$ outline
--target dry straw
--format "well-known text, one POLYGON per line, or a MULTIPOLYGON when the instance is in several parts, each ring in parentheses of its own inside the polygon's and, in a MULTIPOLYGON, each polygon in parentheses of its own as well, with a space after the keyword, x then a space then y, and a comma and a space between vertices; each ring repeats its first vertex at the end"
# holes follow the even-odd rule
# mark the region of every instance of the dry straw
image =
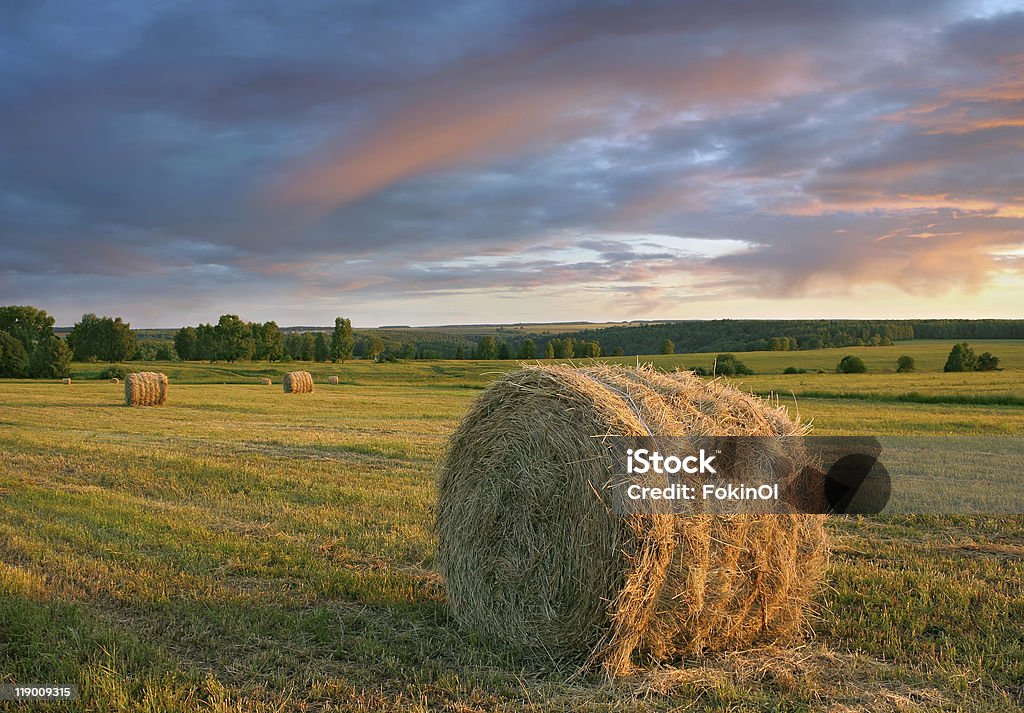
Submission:
POLYGON ((148 372, 129 373, 125 380, 125 402, 127 406, 156 406, 165 405, 167 398, 168 378, 164 373, 148 372))
POLYGON ((339 377, 337 376, 329 376, 328 379, 328 384, 333 385, 338 385, 339 383, 339 377))
POLYGON ((261 381, 260 379, 262 385, 271 385, 273 381, 269 378, 261 378, 261 381))
MULTIPOLYGON (((440 477, 437 509, 438 567, 445 577, 450 609, 459 622, 522 650, 550 659, 584 662, 614 676, 628 673, 637 662, 664 661, 711 651, 741 649, 762 640, 781 640, 802 630, 806 610, 821 581, 828 556, 822 516, 789 513, 718 515, 625 514, 613 507, 608 487, 614 477, 609 436, 685 436, 696 447, 714 448, 717 436, 802 436, 806 431, 789 419, 785 411, 716 381, 707 382, 689 372, 661 373, 650 368, 539 366, 526 367, 495 382, 478 398, 451 439, 440 477)), ((804 488, 805 458, 798 438, 743 439, 718 458, 732 476, 776 479, 785 489, 804 488)))
POLYGON ((306 371, 295 371, 286 374, 283 381, 283 389, 285 393, 311 393, 313 390, 313 380, 311 374, 306 371))

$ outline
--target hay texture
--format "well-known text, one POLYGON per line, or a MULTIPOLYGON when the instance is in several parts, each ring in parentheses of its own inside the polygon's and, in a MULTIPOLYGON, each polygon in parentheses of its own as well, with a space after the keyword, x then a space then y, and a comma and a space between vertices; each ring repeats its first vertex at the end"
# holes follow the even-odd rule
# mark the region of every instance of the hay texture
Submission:
POLYGON ((283 389, 285 393, 311 393, 313 390, 313 380, 311 374, 306 371, 296 371, 287 373, 283 380, 283 389))
POLYGON ((65 377, 63 378, 62 379, 62 384, 66 385, 70 385, 72 382, 71 378, 65 377))
POLYGON ((328 384, 331 385, 338 385, 339 383, 339 377, 337 376, 329 376, 328 379, 328 384))
POLYGON ((109 383, 114 384, 119 384, 121 380, 117 377, 113 377, 109 379, 109 383))
POLYGON ((451 439, 437 487, 438 568, 445 577, 450 610, 460 623, 546 660, 579 661, 613 675, 627 674, 636 664, 664 661, 711 651, 741 649, 760 641, 784 639, 802 630, 808 606, 821 581, 828 556, 822 516, 779 512, 737 515, 626 513, 612 507, 608 487, 614 468, 606 436, 683 436, 695 447, 714 448, 719 437, 786 435, 795 438, 733 439, 738 444, 718 459, 733 473, 780 482, 784 489, 799 488, 806 459, 798 439, 806 431, 789 419, 784 410, 716 381, 707 382, 689 372, 661 373, 649 368, 541 366, 526 367, 495 382, 478 398, 451 439))
POLYGON ((161 406, 166 404, 168 385, 168 378, 164 373, 148 372, 129 373, 125 380, 125 405, 130 406, 161 406))
POLYGON ((269 378, 261 378, 260 382, 261 382, 262 385, 271 385, 273 381, 269 378))

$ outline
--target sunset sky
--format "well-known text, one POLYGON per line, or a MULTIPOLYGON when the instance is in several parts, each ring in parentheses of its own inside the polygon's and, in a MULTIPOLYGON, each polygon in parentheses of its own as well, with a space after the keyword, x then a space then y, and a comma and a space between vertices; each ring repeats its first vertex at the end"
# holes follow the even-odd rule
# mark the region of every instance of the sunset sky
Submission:
POLYGON ((741 317, 1024 317, 1024 2, 852 2, 393 2, 15 2, 0 4, 0 304, 33 304, 68 326, 87 311, 122 316, 136 327, 174 327, 230 314, 287 325, 329 324, 340 313, 358 325, 741 317))

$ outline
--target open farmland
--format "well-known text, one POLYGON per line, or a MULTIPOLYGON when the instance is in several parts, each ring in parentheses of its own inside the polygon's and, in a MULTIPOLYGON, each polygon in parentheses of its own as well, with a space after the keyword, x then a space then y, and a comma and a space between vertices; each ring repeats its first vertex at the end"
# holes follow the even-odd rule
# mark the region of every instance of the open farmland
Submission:
MULTIPOLYGON (((90 379, 103 365, 75 364, 73 384, 0 381, 0 681, 45 680, 83 685, 82 710, 414 710, 448 706, 456 710, 639 710, 771 708, 784 709, 1020 709, 1024 704, 1024 519, 949 517, 834 518, 828 523, 836 539, 833 571, 816 617, 814 635, 794 649, 759 649, 686 662, 612 683, 555 668, 525 670, 509 652, 453 627, 445 614, 442 583, 433 572, 432 478, 447 437, 480 389, 514 362, 444 362, 387 364, 146 364, 171 378, 169 404, 163 408, 124 409, 122 386, 90 379), (283 395, 280 375, 294 368, 310 369, 318 385, 312 395, 283 395), (339 387, 324 384, 330 373, 341 377, 339 387)), ((940 370, 952 342, 915 342, 892 347, 739 354, 758 374, 738 381, 745 389, 777 393, 820 433, 967 434, 1024 434, 1024 388, 1024 343, 972 343, 1003 358, 1004 372, 944 374, 940 370), (786 366, 830 371, 847 352, 861 355, 871 371, 866 375, 780 374, 786 366), (899 354, 915 356, 918 373, 892 374, 899 354)), ((660 367, 710 365, 712 354, 650 357, 660 367)))

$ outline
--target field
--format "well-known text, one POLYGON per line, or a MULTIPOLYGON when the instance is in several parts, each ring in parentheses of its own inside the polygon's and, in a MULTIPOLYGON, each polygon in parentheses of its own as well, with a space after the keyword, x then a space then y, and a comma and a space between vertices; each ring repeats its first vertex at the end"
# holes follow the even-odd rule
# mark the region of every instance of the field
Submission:
MULTIPOLYGON (((446 438, 481 387, 514 362, 445 362, 300 366, 315 373, 314 395, 282 395, 279 376, 294 364, 154 364, 171 376, 171 403, 165 408, 128 409, 121 406, 122 387, 91 379, 103 365, 75 364, 73 384, 0 381, 0 682, 72 682, 83 686, 80 710, 458 710, 1024 710, 1024 518, 932 517, 834 518, 829 521, 836 542, 831 579, 806 640, 791 649, 764 648, 680 663, 612 683, 559 668, 527 669, 507 650, 453 627, 444 609, 443 584, 433 572, 432 479, 446 438), (328 374, 341 376, 340 386, 324 385, 328 374)), ((951 342, 912 342, 889 347, 737 355, 758 373, 739 382, 746 389, 776 395, 824 434, 1024 434, 1024 342, 973 343, 1002 357, 1005 371, 955 375, 940 372, 951 342), (860 354, 872 370, 865 376, 830 373, 846 353, 860 354), (915 356, 918 373, 893 374, 899 354, 915 356), (830 372, 782 375, 787 366, 830 372)), ((713 354, 650 357, 660 367, 710 365, 713 354)))

